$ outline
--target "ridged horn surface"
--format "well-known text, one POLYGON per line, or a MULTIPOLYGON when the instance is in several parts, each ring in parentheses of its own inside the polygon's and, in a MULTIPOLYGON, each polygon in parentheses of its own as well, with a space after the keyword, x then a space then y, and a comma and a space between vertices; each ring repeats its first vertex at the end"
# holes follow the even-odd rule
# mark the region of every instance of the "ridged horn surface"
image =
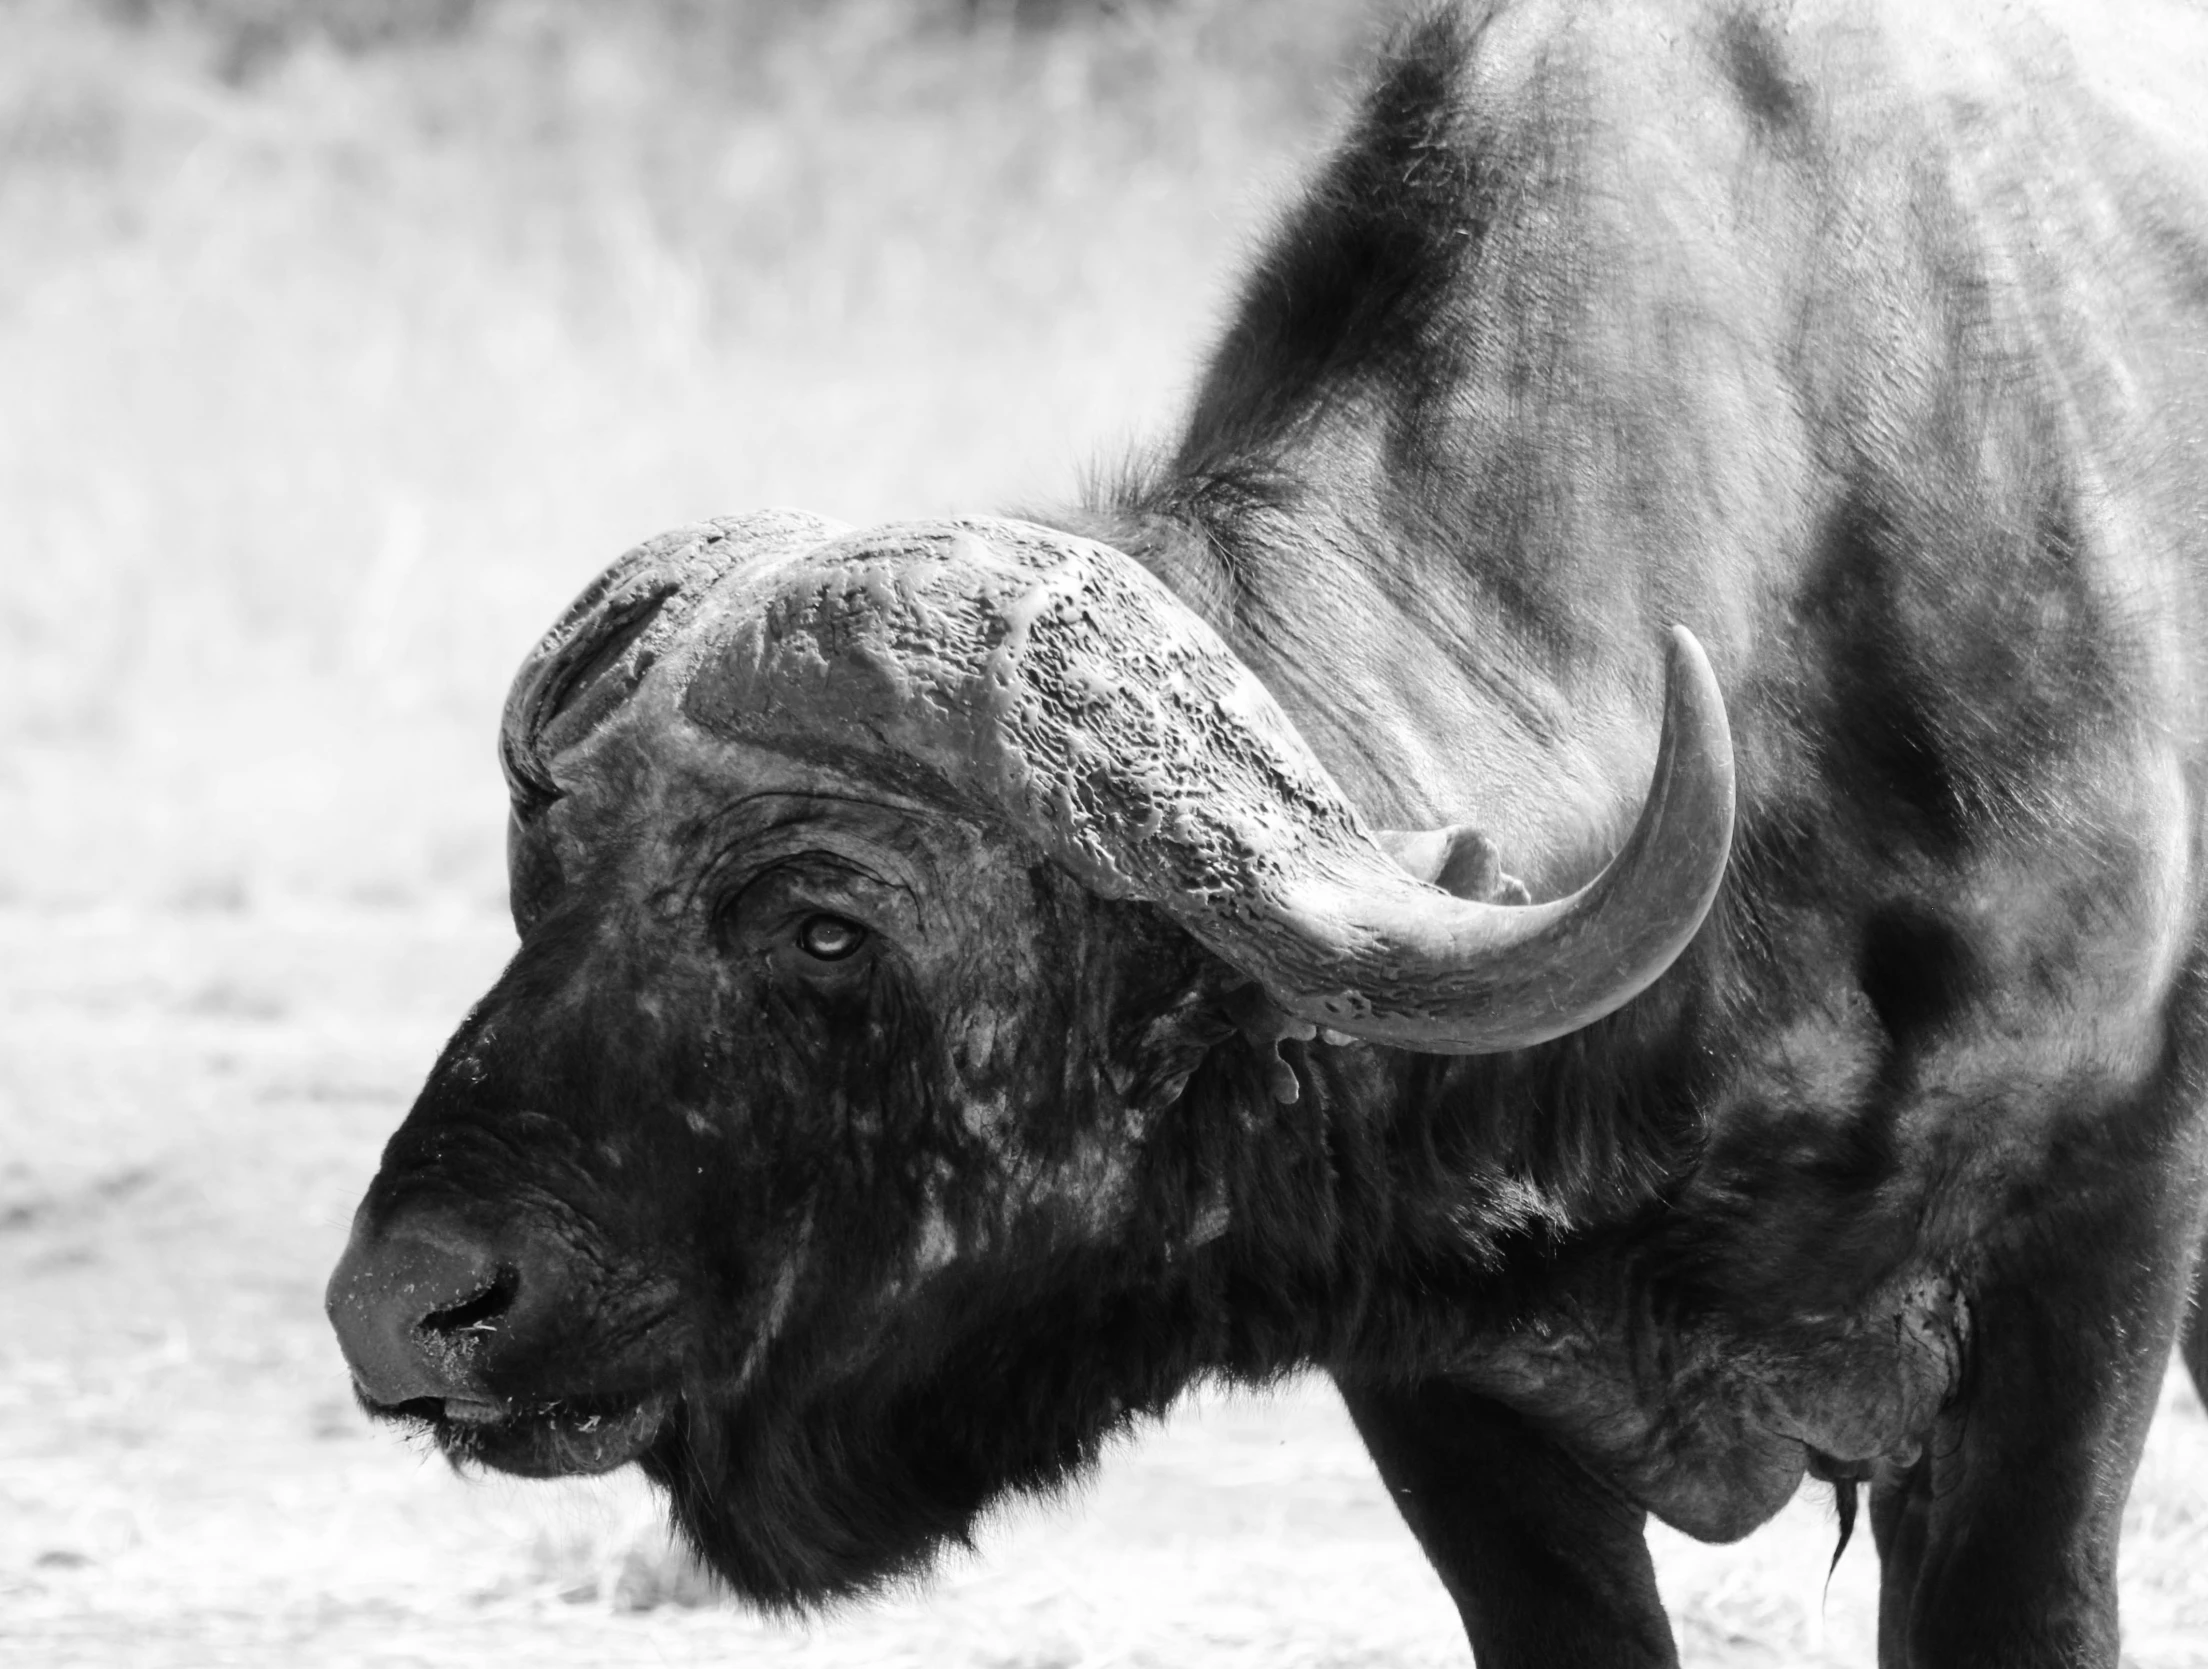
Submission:
POLYGON ((1732 820, 1732 760, 1723 703, 1705 654, 1683 627, 1672 630, 1658 763, 1637 826, 1610 866, 1579 892, 1546 904, 1506 907, 1461 899, 1412 878, 1390 858, 1250 669, 1139 563, 1108 547, 1028 523, 991 519, 906 523, 832 535, 833 525, 783 514, 687 530, 696 552, 645 547, 710 589, 686 614, 678 656, 685 715, 710 732, 943 789, 990 807, 1100 894, 1150 901, 1266 990, 1286 1012, 1370 1040, 1431 1052, 1495 1052, 1567 1034, 1616 1008, 1652 983, 1690 941, 1713 900, 1727 861, 1732 820))
POLYGON ((624 703, 649 671, 680 644, 701 602, 719 580, 740 566, 748 571, 788 550, 813 547, 846 530, 842 524, 795 510, 772 509, 671 530, 633 548, 608 566, 572 603, 526 658, 510 685, 501 721, 500 758, 516 808, 543 802, 558 794, 548 766, 551 758, 575 746, 624 703))

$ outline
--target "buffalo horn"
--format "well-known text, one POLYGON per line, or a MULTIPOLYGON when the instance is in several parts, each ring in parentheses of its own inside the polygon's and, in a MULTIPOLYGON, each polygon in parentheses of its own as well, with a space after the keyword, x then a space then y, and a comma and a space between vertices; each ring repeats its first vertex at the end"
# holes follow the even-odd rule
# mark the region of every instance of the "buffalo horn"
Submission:
POLYGON ((658 549, 655 568, 713 575, 677 648, 684 713, 708 731, 906 783, 924 780, 997 813, 1101 895, 1149 901, 1265 990, 1287 1014, 1368 1040, 1429 1052, 1484 1053, 1530 1045, 1583 1027, 1646 989, 1686 947, 1712 903, 1726 864, 1732 820, 1732 759, 1723 702, 1704 651, 1682 627, 1671 631, 1662 731, 1652 783, 1635 828, 1608 868, 1575 893, 1548 903, 1512 907, 1459 898, 1416 879, 1393 861, 1250 669, 1140 563, 1110 547, 1028 523, 995 519, 907 523, 847 533, 831 524, 755 519, 691 530, 692 538, 738 547, 729 566, 658 549))

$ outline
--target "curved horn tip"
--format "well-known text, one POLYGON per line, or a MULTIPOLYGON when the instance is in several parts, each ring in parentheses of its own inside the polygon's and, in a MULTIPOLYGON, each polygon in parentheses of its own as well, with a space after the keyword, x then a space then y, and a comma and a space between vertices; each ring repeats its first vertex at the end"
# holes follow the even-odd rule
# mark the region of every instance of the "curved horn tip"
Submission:
POLYGON ((1328 980, 1330 991, 1345 983, 1368 1011, 1347 1016, 1307 993, 1289 1009, 1370 1041, 1434 1053, 1490 1053, 1532 1045, 1574 1032, 1622 1006, 1657 980, 1696 937, 1718 893, 1729 861, 1735 811, 1734 765, 1725 702, 1708 657, 1692 633, 1676 625, 1670 632, 1661 728, 1651 779, 1631 834, 1603 871, 1575 893, 1539 906, 1501 907, 1462 902, 1438 907, 1430 898, 1374 897, 1359 915, 1367 942, 1351 953, 1352 976, 1328 980))
MULTIPOLYGON (((1730 847, 1735 801, 1734 761, 1728 711, 1724 695, 1706 651, 1689 628, 1675 623, 1668 631, 1664 712, 1655 777, 1659 786, 1668 779, 1685 784, 1705 802, 1704 814, 1714 826, 1721 847, 1714 867, 1720 876, 1730 847)), ((1717 876, 1712 877, 1710 891, 1714 895, 1717 876)))
POLYGON ((1693 701, 1706 725, 1722 733, 1729 745, 1729 729, 1722 690, 1706 651, 1693 632, 1681 624, 1670 625, 1667 634, 1666 675, 1667 708, 1685 701, 1693 701))

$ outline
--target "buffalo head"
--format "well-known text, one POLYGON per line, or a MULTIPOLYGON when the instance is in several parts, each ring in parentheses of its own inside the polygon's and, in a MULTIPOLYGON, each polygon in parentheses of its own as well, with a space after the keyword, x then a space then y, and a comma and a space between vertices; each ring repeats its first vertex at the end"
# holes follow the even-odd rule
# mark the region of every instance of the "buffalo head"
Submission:
POLYGON ((1137 562, 1107 547, 1020 522, 965 520, 852 532, 810 516, 773 512, 680 531, 633 551, 589 589, 523 666, 503 723, 517 955, 446 1048, 361 1207, 328 1304, 366 1404, 430 1428, 449 1455, 531 1475, 643 1462, 712 1563, 757 1601, 802 1604, 907 1570, 1007 1488, 1045 1486, 1088 1458, 1113 1426, 1234 1356, 1236 1285, 1221 1248, 1259 1259, 1301 1182, 1328 1167, 1324 1110, 1374 1095, 1400 1054, 1510 1051, 1580 1028, 1653 982, 1697 930, 1723 872, 1732 808, 1723 708, 1698 647, 1676 635, 1655 782, 1632 837, 1605 873, 1570 898, 1512 908, 1444 893, 1390 858, 1244 663, 1137 562))

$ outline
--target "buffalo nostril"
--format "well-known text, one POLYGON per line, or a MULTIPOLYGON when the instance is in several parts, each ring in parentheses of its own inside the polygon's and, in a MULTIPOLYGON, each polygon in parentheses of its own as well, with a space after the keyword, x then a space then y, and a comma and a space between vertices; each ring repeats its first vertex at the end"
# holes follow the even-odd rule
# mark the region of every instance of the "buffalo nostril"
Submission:
POLYGON ((404 1220, 379 1234, 364 1220, 359 1222, 329 1285, 326 1307, 356 1382, 369 1402, 388 1408, 425 1400, 489 1408, 497 1402, 484 1386, 475 1360, 519 1291, 519 1274, 486 1240, 462 1225, 431 1216, 404 1220))
POLYGON ((431 1311, 413 1325, 416 1355, 435 1364, 436 1373, 446 1388, 441 1398, 445 1416, 463 1423, 489 1423, 504 1416, 504 1406, 481 1392, 478 1359, 490 1337, 498 1331, 499 1319, 510 1307, 519 1286, 518 1272, 502 1266, 481 1292, 461 1302, 431 1311))
POLYGON ((495 1270, 481 1292, 456 1304, 430 1311, 416 1325, 425 1332, 463 1338, 496 1333, 499 1319, 512 1305, 519 1288, 519 1272, 508 1265, 495 1270))

